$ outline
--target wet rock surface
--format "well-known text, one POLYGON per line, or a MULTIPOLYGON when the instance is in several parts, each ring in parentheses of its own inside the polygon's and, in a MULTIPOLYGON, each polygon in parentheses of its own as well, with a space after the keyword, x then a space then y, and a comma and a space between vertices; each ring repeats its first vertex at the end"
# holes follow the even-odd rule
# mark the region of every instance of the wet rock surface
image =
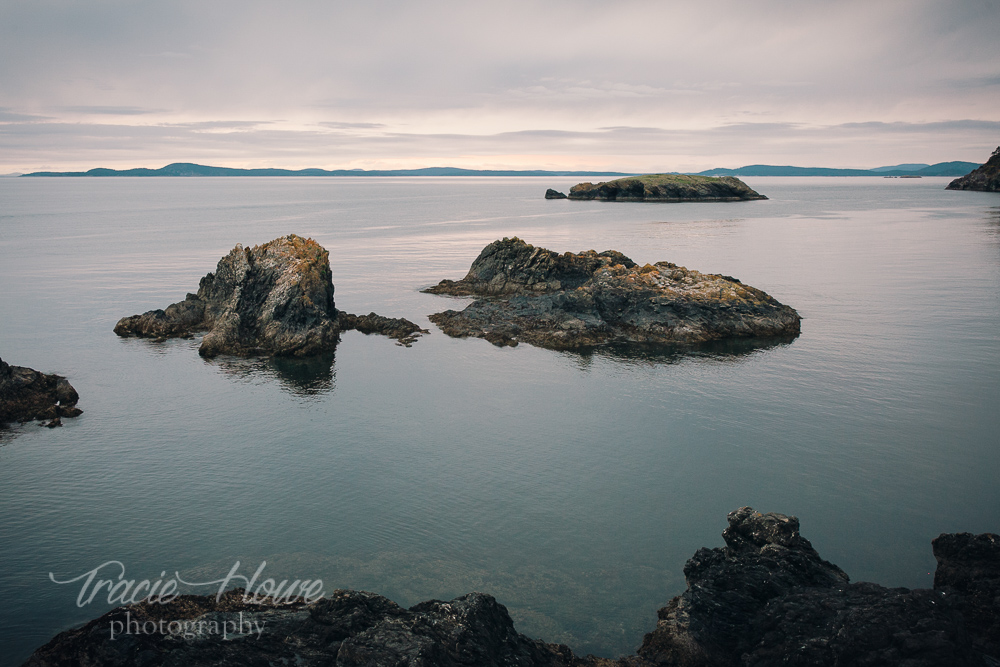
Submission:
POLYGON ((640 266, 618 251, 568 253, 560 254, 530 245, 515 237, 492 243, 485 248, 461 281, 446 280, 423 291, 428 293, 480 297, 461 311, 448 310, 429 316, 448 336, 484 338, 497 345, 515 345, 520 341, 552 349, 577 349, 600 345, 624 343, 661 344, 689 344, 731 338, 760 338, 797 335, 801 329, 798 313, 763 292, 725 275, 705 274, 666 262, 640 266))
POLYGON ((984 164, 970 173, 954 180, 945 188, 949 190, 968 190, 994 192, 1000 192, 1000 146, 992 154, 989 160, 984 164))
POLYGON ((362 322, 368 332, 389 335, 408 345, 423 330, 407 320, 380 317, 373 313, 361 318, 336 311, 328 251, 314 241, 292 234, 252 248, 237 246, 219 261, 216 271, 201 279, 198 292, 164 309, 122 318, 113 329, 117 335, 160 339, 191 336, 195 332, 205 332, 199 351, 202 356, 211 357, 221 354, 242 355, 309 356, 333 350, 339 341, 340 332, 362 322))
POLYGON ((30 368, 10 365, 0 359, 0 428, 14 422, 25 422, 35 420, 47 420, 50 427, 62 426, 61 417, 75 417, 83 413, 76 407, 79 397, 78 393, 64 377, 53 374, 45 374, 30 368))
POLYGON ((36 651, 26 664, 35 667, 61 665, 300 665, 441 666, 468 665, 632 667, 763 667, 795 665, 842 667, 853 665, 916 667, 936 665, 997 665, 1000 654, 1000 536, 962 533, 942 535, 933 541, 938 567, 933 590, 888 589, 873 583, 851 583, 843 570, 823 559, 801 534, 796 517, 755 511, 746 506, 729 514, 724 548, 700 549, 684 566, 688 589, 658 612, 659 620, 636 654, 614 660, 576 655, 565 645, 548 644, 518 634, 505 608, 489 595, 472 593, 447 602, 427 601, 405 610, 383 596, 340 589, 314 604, 258 605, 244 603, 241 590, 231 591, 217 601, 214 596, 184 596, 166 605, 143 603, 117 609, 77 629, 64 632, 36 651), (123 624, 130 619, 140 624, 176 621, 259 624, 263 629, 224 642, 217 633, 186 638, 165 632, 125 634, 110 640, 111 622, 123 624))
POLYGON ((719 177, 667 174, 654 174, 634 177, 627 177, 595 184, 587 182, 574 185, 567 196, 572 200, 585 200, 645 202, 713 202, 763 200, 768 198, 753 190, 738 178, 730 176, 719 177))

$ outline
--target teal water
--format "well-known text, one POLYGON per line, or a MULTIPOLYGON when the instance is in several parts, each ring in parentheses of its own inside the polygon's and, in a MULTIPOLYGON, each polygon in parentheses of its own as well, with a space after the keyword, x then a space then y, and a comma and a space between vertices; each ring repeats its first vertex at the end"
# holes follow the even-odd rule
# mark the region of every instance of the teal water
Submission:
POLYGON ((655 611, 684 588, 682 566, 699 546, 720 546, 726 513, 742 505, 797 515, 817 550, 857 579, 895 586, 930 587, 934 565, 929 541, 943 531, 1000 532, 1000 196, 943 190, 947 179, 747 178, 769 201, 713 204, 617 204, 542 200, 545 188, 573 185, 542 179, 0 179, 0 355, 7 362, 66 375, 79 391, 84 415, 52 431, 28 424, 0 441, 0 662, 16 665, 56 633, 104 613, 107 603, 76 607, 77 586, 53 584, 113 559, 125 563, 129 578, 152 578, 175 569, 198 581, 222 577, 238 559, 246 574, 266 559, 268 575, 323 579, 327 592, 340 587, 371 589, 406 605, 481 589, 508 606, 520 632, 609 657, 632 651, 655 624, 655 611), (733 275, 796 308, 804 318, 799 339, 764 349, 683 355, 575 354, 446 338, 425 316, 462 303, 417 291, 444 278, 461 278, 484 244, 512 234, 557 251, 618 249, 639 262, 670 261, 698 270, 733 275), (199 358, 196 341, 119 340, 111 331, 118 318, 179 301, 235 243, 257 244, 288 233, 314 237, 330 251, 338 308, 413 319, 433 331, 407 350, 384 338, 347 332, 334 356, 308 363, 199 358))

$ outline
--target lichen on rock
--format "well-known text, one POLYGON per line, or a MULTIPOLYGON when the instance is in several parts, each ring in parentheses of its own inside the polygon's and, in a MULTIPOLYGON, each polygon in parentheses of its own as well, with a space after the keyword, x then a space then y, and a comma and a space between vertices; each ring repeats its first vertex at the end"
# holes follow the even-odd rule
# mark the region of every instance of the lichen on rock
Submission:
POLYGON ((485 338, 498 345, 516 345, 518 341, 555 349, 575 349, 611 343, 688 344, 738 337, 757 338, 798 335, 801 321, 797 313, 763 292, 728 276, 705 274, 666 262, 640 265, 618 251, 567 253, 561 254, 533 246, 514 236, 487 245, 461 281, 444 280, 426 293, 480 297, 461 311, 448 310, 429 316, 448 336, 485 338))
MULTIPOLYGON (((247 355, 310 356, 334 349, 339 341, 340 331, 352 328, 352 316, 337 312, 328 251, 315 241, 292 234, 252 248, 239 245, 219 261, 216 270, 200 280, 198 292, 162 310, 155 310, 121 319, 113 329, 117 335, 161 338, 187 336, 205 330, 199 351, 202 356, 211 357, 221 354, 247 355)), ((424 330, 405 319, 383 318, 369 331, 407 339, 405 345, 424 330)))

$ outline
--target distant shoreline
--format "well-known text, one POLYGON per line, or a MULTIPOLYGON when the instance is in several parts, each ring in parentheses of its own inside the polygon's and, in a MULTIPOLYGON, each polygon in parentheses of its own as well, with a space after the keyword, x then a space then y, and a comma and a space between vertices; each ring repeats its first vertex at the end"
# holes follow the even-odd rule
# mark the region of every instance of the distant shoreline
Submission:
MULTIPOLYGON (((478 170, 447 167, 433 167, 417 169, 377 170, 350 169, 327 170, 315 168, 296 170, 271 168, 247 169, 208 166, 188 163, 174 163, 158 169, 141 168, 122 170, 97 168, 82 172, 59 172, 47 171, 22 174, 18 177, 266 177, 385 177, 414 176, 437 177, 472 176, 571 177, 615 177, 639 175, 638 172, 528 170, 478 170)), ((968 162, 947 162, 907 169, 884 167, 866 170, 763 165, 753 165, 732 169, 717 168, 699 172, 694 175, 709 176, 933 176, 951 177, 962 176, 979 167, 979 164, 968 162)), ((681 172, 665 172, 675 174, 681 172)))

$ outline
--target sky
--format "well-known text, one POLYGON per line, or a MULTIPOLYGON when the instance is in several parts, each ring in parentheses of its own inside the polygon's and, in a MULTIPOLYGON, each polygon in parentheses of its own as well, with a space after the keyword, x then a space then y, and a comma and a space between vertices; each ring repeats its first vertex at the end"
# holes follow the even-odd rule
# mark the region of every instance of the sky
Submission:
POLYGON ((681 171, 760 164, 865 168, 912 162, 985 161, 1000 141, 1000 0, 787 0, 687 2, 653 1, 438 2, 287 0, 281 3, 256 0, 0 0, 0 173, 160 166, 177 161, 233 167, 407 168, 451 166, 468 168, 681 171))

